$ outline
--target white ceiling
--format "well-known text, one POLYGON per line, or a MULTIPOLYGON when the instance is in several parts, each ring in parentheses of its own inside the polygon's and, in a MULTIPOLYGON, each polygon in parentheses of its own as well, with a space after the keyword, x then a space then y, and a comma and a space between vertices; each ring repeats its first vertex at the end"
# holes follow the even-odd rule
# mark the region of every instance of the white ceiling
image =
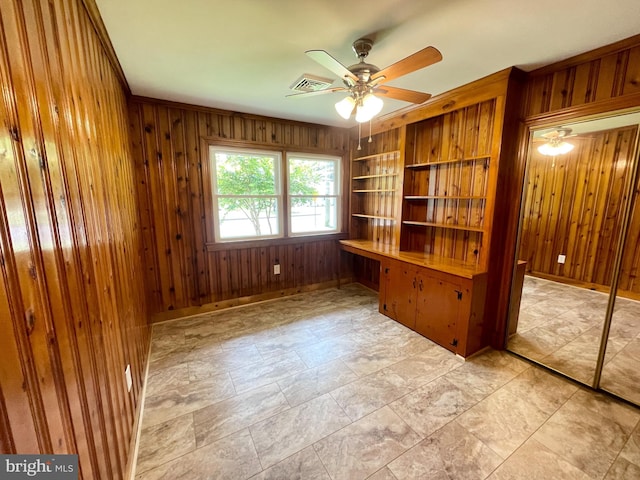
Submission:
MULTIPOLYGON (((429 45, 437 47, 445 57, 442 62, 390 82, 394 86, 438 94, 514 65, 527 71, 640 33, 640 0, 415 0, 319 0, 315 1, 269 0, 96 0, 133 94, 274 117, 347 127, 356 123, 339 117, 332 106, 345 95, 335 93, 299 99, 285 98, 291 92, 288 87, 303 73, 330 78, 336 77, 303 54, 308 49, 324 49, 347 66, 357 62, 350 45, 360 37, 376 34, 375 43, 367 61, 383 68, 429 45)), ((384 114, 410 105, 404 102, 385 99, 384 114)))

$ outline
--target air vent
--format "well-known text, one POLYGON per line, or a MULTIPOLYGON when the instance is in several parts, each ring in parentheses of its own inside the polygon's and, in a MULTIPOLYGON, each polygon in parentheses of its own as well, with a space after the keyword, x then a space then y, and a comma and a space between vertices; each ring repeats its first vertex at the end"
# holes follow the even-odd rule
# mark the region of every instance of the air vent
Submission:
POLYGON ((290 87, 291 90, 305 92, 309 92, 322 90, 327 88, 333 84, 333 80, 320 77, 308 74, 303 74, 300 78, 295 81, 290 87))

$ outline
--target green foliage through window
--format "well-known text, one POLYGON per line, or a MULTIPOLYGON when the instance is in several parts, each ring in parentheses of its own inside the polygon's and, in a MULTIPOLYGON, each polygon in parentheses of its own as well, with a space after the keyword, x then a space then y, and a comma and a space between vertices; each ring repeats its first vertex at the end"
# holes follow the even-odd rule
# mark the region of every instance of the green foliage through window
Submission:
MULTIPOLYGON (((215 190, 214 194, 217 208, 218 237, 223 240, 238 238, 282 236, 282 185, 284 181, 280 154, 268 152, 251 152, 211 147, 215 190)), ((309 232, 328 232, 337 230, 337 182, 338 158, 294 156, 288 159, 286 180, 288 184, 287 193, 289 209, 289 229, 292 233, 309 232)))

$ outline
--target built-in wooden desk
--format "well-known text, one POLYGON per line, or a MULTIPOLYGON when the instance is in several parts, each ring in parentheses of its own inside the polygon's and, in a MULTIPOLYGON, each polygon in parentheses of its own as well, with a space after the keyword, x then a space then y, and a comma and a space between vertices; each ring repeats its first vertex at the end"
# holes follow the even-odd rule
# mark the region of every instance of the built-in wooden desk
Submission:
POLYGON ((370 241, 360 240, 340 240, 341 250, 380 261, 381 268, 379 304, 379 311, 452 351, 464 357, 468 356, 488 345, 488 336, 485 330, 484 311, 487 283, 487 272, 475 266, 458 261, 415 252, 400 251, 396 248, 370 241))

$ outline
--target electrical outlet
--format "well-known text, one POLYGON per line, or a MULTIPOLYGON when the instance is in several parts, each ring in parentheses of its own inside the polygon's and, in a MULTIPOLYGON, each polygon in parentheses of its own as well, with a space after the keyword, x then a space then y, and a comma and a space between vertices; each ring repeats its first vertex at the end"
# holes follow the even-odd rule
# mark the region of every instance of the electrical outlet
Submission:
POLYGON ((566 255, 562 254, 559 254, 558 257, 558 263, 561 264, 565 264, 566 259, 566 255))
POLYGON ((125 375, 127 386, 128 391, 130 392, 132 387, 132 380, 130 364, 128 364, 125 370, 125 375))
POLYGON ((280 273, 280 265, 278 264, 274 264, 273 269, 274 276, 275 275, 279 275, 280 273))

